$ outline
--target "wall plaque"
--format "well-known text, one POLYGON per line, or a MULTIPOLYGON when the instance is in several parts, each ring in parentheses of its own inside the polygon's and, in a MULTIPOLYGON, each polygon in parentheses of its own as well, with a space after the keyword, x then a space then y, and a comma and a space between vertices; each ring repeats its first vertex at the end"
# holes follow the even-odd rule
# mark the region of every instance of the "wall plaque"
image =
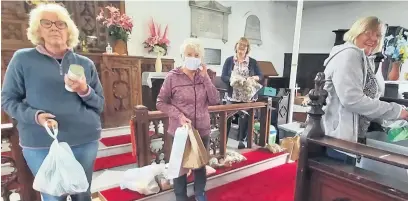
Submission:
POLYGON ((189 5, 191 9, 191 37, 203 37, 208 38, 221 39, 225 44, 228 40, 228 15, 231 14, 231 7, 225 7, 221 4, 215 1, 198 1, 190 0, 189 5))
POLYGON ((205 64, 210 65, 221 65, 221 49, 217 49, 205 48, 205 52, 204 59, 205 64))
POLYGON ((259 46, 262 45, 261 32, 260 25, 260 21, 258 17, 254 15, 251 15, 246 19, 246 23, 244 36, 249 40, 251 44, 255 44, 259 46))

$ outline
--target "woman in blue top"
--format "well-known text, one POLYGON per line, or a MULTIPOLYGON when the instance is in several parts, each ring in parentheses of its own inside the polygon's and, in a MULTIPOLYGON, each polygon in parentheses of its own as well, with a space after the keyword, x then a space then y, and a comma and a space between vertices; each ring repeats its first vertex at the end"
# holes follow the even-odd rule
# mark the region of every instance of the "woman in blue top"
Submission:
MULTIPOLYGON (((13 56, 6 70, 1 96, 1 106, 8 115, 17 120, 17 127, 23 154, 28 166, 35 176, 48 153, 53 139, 47 133, 43 125, 50 119, 55 119, 58 123, 59 133, 57 137, 59 141, 68 143, 71 148, 76 159, 84 168, 89 184, 91 184, 94 162, 96 158, 101 130, 101 124, 100 115, 104 107, 104 101, 103 90, 94 63, 89 59, 73 52, 72 48, 78 44, 79 31, 65 8, 58 4, 42 4, 30 11, 29 25, 27 32, 28 39, 37 47, 17 50, 13 56), (78 79, 73 79, 67 74, 70 64, 81 65, 84 69, 84 76, 78 79), (73 92, 66 90, 65 86, 69 86, 73 92)), ((89 187, 87 192, 71 195, 72 201, 92 201, 89 187)), ((42 193, 42 201, 59 201, 66 200, 66 196, 58 197, 42 193)))
MULTIPOLYGON (((224 64, 221 78, 228 86, 228 102, 231 104, 237 103, 252 102, 252 100, 247 100, 241 88, 235 88, 231 87, 230 82, 232 71, 234 71, 239 75, 247 79, 252 79, 259 82, 262 78, 262 74, 260 70, 256 60, 248 56, 250 49, 250 44, 247 38, 241 37, 235 46, 236 55, 227 58, 224 64)), ((246 148, 243 142, 247 135, 248 125, 248 116, 246 115, 239 120, 239 134, 238 138, 239 142, 238 149, 246 148)), ((231 124, 232 118, 229 118, 227 122, 227 135, 229 135, 231 124)))

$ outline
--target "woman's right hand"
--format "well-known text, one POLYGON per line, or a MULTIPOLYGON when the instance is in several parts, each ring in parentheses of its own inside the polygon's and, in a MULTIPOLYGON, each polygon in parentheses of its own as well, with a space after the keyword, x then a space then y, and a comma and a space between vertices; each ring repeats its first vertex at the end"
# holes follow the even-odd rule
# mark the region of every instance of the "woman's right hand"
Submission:
POLYGON ((49 113, 42 113, 38 114, 37 118, 37 122, 42 126, 47 122, 47 120, 55 118, 55 116, 49 113))
POLYGON ((190 124, 191 124, 191 120, 187 118, 183 115, 182 115, 179 120, 181 125, 190 124))
POLYGON ((408 120, 408 112, 405 108, 403 109, 402 110, 400 114, 400 119, 408 120))

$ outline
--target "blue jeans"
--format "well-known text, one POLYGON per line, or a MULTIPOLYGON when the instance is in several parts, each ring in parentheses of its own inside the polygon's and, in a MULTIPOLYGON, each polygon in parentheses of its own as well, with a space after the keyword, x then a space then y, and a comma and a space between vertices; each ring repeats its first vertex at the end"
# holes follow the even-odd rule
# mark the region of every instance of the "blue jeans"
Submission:
MULTIPOLYGON (((89 183, 89 187, 87 192, 82 193, 74 195, 70 195, 73 201, 91 201, 91 194, 90 189, 92 180, 93 168, 96 157, 98 151, 99 141, 95 141, 89 143, 73 146, 71 148, 76 159, 83 167, 89 183)), ((43 149, 23 148, 22 151, 25 159, 33 175, 36 175, 39 169, 45 158, 48 154, 50 148, 43 149)), ((65 201, 67 196, 58 197, 43 193, 41 193, 43 201, 65 201)))

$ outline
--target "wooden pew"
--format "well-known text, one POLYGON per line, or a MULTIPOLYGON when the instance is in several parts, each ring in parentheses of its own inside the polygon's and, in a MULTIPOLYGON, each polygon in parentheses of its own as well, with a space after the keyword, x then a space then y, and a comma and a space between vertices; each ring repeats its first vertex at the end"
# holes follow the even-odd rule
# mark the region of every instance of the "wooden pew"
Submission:
POLYGON ((323 88, 325 78, 324 74, 320 73, 316 76, 315 83, 315 88, 309 94, 311 101, 309 104, 311 108, 308 114, 309 119, 305 130, 301 137, 301 151, 298 164, 295 194, 295 201, 333 201, 337 200, 354 201, 397 201, 408 200, 408 181, 402 181, 391 177, 387 175, 383 175, 339 162, 329 158, 325 154, 325 149, 328 147, 364 157, 399 167, 408 169, 408 157, 397 153, 390 152, 361 144, 336 139, 325 135, 321 123, 324 112, 322 108, 325 103, 327 92, 323 88))

